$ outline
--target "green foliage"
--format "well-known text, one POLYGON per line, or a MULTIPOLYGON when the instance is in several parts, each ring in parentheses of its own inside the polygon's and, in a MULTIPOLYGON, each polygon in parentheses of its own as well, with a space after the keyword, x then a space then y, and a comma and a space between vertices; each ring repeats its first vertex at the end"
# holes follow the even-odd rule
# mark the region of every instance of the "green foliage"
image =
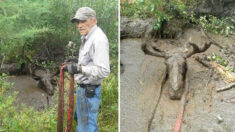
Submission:
POLYGON ((175 17, 178 18, 186 19, 187 17, 187 11, 186 13, 187 8, 186 3, 179 0, 175 0, 171 1, 167 4, 165 5, 165 9, 168 14, 170 14, 175 17))
POLYGON ((149 0, 137 0, 135 3, 131 4, 130 5, 127 1, 121 4, 121 15, 124 16, 132 17, 137 18, 146 18, 150 17, 154 15, 153 13, 154 9, 154 4, 149 0))
POLYGON ((98 117, 99 130, 102 132, 113 132, 118 130, 118 92, 118 76, 113 74, 109 74, 111 75, 103 81, 102 86, 101 100, 101 104, 98 117))
POLYGON ((15 100, 16 102, 16 97, 17 93, 12 94, 8 91, 13 87, 13 83, 6 82, 7 77, 4 73, 0 78, 0 114, 0 131, 22 132, 30 131, 31 132, 48 131, 52 131, 50 132, 56 131, 56 107, 53 107, 40 112, 36 111, 32 108, 28 108, 22 104, 22 106, 17 106, 15 100))
POLYGON ((20 1, 14 0, 10 1, 7 1, 1 2, 0 7, 0 9, 4 10, 4 12, 0 14, 1 19, 0 22, 1 31, 0 32, 1 47, 0 49, 1 53, 5 53, 7 56, 7 60, 14 58, 15 58, 20 55, 21 55, 23 46, 29 44, 27 43, 32 43, 34 37, 39 37, 44 33, 48 33, 53 32, 53 29, 49 26, 51 25, 42 25, 43 19, 38 19, 41 18, 42 14, 46 13, 49 11, 48 6, 45 1, 34 1, 33 3, 30 1, 20 1))
POLYGON ((207 32, 211 32, 217 34, 225 35, 227 36, 233 34, 234 34, 235 30, 235 16, 231 17, 223 18, 220 19, 216 17, 211 15, 207 16, 201 16, 198 18, 195 17, 194 13, 187 13, 187 10, 196 5, 199 2, 196 0, 186 0, 188 1, 176 0, 138 0, 134 3, 130 5, 127 1, 121 4, 121 15, 124 16, 138 18, 148 18, 150 17, 155 19, 155 21, 153 24, 154 29, 157 30, 161 28, 164 21, 165 22, 169 22, 171 18, 175 17, 176 18, 184 19, 186 23, 190 24, 192 22, 198 25, 201 25, 207 32))
POLYGON ((111 73, 116 74, 114 75, 118 76, 118 49, 117 51, 118 47, 118 43, 114 44, 110 44, 110 54, 109 52, 110 56, 110 63, 111 61, 110 65, 111 67, 110 66, 111 72, 111 73))
MULTIPOLYGON (((70 39, 76 43, 80 43, 80 37, 75 24, 71 24, 70 20, 74 15, 76 11, 79 7, 85 6, 89 6, 96 10, 98 19, 98 24, 104 31, 107 35, 111 44, 116 44, 117 46, 118 38, 118 1, 98 0, 95 1, 91 0, 83 1, 85 0, 74 0, 70 1, 66 0, 13 0, 9 1, 5 0, 1 0, 0 3, 0 50, 1 56, 6 55, 6 61, 11 61, 18 62, 19 65, 28 61, 24 56, 26 56, 35 62, 35 55, 43 52, 45 49, 49 55, 54 49, 65 50, 65 46, 70 39)), ((118 51, 117 47, 116 49, 111 49, 118 51)), ((114 47, 113 45, 110 47, 114 47)))
MULTIPOLYGON (((4 72, 0 77, 0 94, 4 94, 5 92, 9 90, 9 88, 14 84, 10 83, 5 83, 5 81, 7 77, 7 76, 4 72)), ((1 99, 2 101, 2 98, 1 99)))
POLYGON ((36 65, 46 69, 50 69, 48 70, 54 71, 56 66, 56 63, 53 61, 45 62, 47 61, 38 62, 36 59, 35 63, 36 65))
POLYGON ((195 17, 195 15, 192 11, 191 14, 188 18, 193 23, 201 26, 205 31, 214 33, 215 34, 225 35, 228 36, 235 33, 235 26, 234 28, 235 22, 235 16, 231 17, 219 18, 216 17, 211 15, 207 16, 200 16, 199 18, 195 17))
POLYGON ((185 3, 178 0, 172 0, 168 1, 164 0, 138 0, 134 3, 130 4, 126 1, 125 2, 121 4, 121 15, 123 16, 139 18, 157 17, 160 15, 161 18, 163 15, 167 15, 165 16, 166 18, 169 16, 182 17, 187 15, 186 12, 186 8, 185 3))
POLYGON ((207 56, 207 60, 216 62, 217 63, 225 67, 228 71, 235 72, 235 67, 230 67, 228 66, 229 62, 229 61, 224 59, 224 58, 219 55, 216 55, 215 53, 211 53, 213 54, 207 56))
POLYGON ((206 16, 201 16, 199 17, 201 18, 197 19, 191 17, 193 21, 194 21, 202 26, 207 32, 211 32, 215 34, 219 34, 228 36, 229 35, 234 33, 235 29, 234 25, 229 22, 230 21, 235 21, 235 19, 231 18, 224 18, 220 19, 214 16, 210 15, 208 17, 206 16))
POLYGON ((228 61, 225 60, 220 56, 213 53, 212 55, 207 56, 207 59, 210 60, 215 61, 217 63, 221 64, 221 65, 226 67, 228 65, 228 61))
POLYGON ((161 12, 156 12, 157 16, 155 19, 154 24, 153 22, 153 26, 154 30, 157 30, 162 28, 162 25, 164 21, 168 22, 168 20, 169 22, 172 17, 168 15, 164 14, 161 12))
POLYGON ((150 17, 155 19, 155 21, 153 24, 154 29, 157 30, 161 28, 163 23, 163 22, 167 22, 170 21, 171 18, 176 17, 182 18, 186 18, 187 14, 186 11, 186 7, 184 3, 178 0, 173 0, 169 1, 163 0, 137 0, 135 3, 131 4, 130 5, 127 1, 121 4, 121 15, 124 16, 138 18, 148 18, 150 17))

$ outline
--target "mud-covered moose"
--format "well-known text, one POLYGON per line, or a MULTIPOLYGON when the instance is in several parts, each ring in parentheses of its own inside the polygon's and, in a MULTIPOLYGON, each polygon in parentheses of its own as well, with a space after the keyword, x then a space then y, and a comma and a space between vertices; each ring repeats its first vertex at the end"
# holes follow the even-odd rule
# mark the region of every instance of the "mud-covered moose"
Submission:
POLYGON ((210 46, 210 45, 214 43, 202 29, 201 30, 202 36, 204 41, 202 42, 205 44, 198 45, 200 44, 193 43, 190 37, 188 41, 189 42, 184 43, 187 45, 184 47, 180 47, 167 51, 160 50, 154 43, 153 39, 145 38, 142 39, 142 49, 146 54, 154 56, 166 58, 165 63, 167 67, 167 71, 170 87, 169 91, 169 95, 171 99, 180 99, 184 90, 185 84, 185 78, 187 70, 187 63, 186 59, 193 55, 194 54, 206 51, 210 46))

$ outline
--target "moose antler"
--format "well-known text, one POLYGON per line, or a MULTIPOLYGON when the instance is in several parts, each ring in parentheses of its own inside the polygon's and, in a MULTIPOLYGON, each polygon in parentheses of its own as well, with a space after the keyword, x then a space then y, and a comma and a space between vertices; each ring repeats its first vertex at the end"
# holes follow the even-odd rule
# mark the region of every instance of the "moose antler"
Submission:
POLYGON ((188 45, 192 46, 193 50, 192 50, 189 52, 188 52, 186 56, 188 57, 186 58, 188 58, 194 54, 197 53, 201 52, 200 51, 200 50, 197 44, 190 42, 188 42, 188 45))
POLYGON ((155 47, 154 47, 148 43, 153 43, 149 41, 151 40, 149 40, 145 39, 141 41, 144 42, 142 44, 142 48, 141 46, 142 50, 146 53, 145 54, 153 55, 151 56, 164 57, 165 58, 166 57, 166 53, 163 51, 162 51, 159 49, 155 47))
POLYGON ((214 43, 216 42, 212 40, 205 31, 201 28, 200 30, 202 35, 202 38, 205 39, 204 45, 201 47, 200 47, 195 43, 192 42, 190 37, 189 40, 187 44, 191 46, 192 46, 193 50, 187 53, 187 57, 189 57, 193 55, 194 54, 204 52, 212 45, 210 44, 213 44, 219 47, 217 43, 214 43))

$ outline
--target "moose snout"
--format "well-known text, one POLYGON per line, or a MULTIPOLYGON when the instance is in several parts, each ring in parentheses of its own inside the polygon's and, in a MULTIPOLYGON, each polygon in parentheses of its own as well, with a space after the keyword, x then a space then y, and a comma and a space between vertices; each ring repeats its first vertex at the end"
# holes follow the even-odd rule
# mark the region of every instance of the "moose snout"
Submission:
POLYGON ((44 78, 42 78, 42 83, 43 81, 44 86, 43 86, 49 94, 49 95, 53 95, 54 91, 53 90, 54 88, 52 84, 51 83, 51 79, 46 77, 44 78))
POLYGON ((185 81, 186 65, 186 61, 185 63, 184 58, 169 58, 168 63, 169 78, 170 86, 169 92, 171 100, 172 99, 180 99, 183 92, 185 81))

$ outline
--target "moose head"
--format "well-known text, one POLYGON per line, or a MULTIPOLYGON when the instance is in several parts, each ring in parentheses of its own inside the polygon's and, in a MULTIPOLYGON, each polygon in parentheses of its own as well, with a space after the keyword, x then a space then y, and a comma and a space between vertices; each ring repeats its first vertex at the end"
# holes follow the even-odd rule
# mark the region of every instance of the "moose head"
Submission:
POLYGON ((38 81, 38 87, 39 87, 44 90, 50 95, 53 95, 54 93, 54 86, 52 85, 56 85, 55 75, 57 74, 51 74, 49 70, 48 69, 46 70, 35 70, 33 74, 33 78, 38 81))
POLYGON ((172 49, 173 50, 166 51, 160 50, 152 40, 153 39, 145 39, 147 38, 142 39, 142 49, 146 54, 159 57, 162 57, 166 59, 165 63, 167 67, 167 72, 170 85, 169 94, 170 98, 173 99, 180 99, 182 95, 185 85, 185 78, 187 70, 187 64, 186 59, 196 53, 204 52, 204 51, 208 49, 213 42, 211 41, 205 32, 201 29, 201 33, 204 40, 203 42, 203 46, 199 46, 198 44, 192 42, 191 37, 185 44, 185 48, 181 47, 172 49))

